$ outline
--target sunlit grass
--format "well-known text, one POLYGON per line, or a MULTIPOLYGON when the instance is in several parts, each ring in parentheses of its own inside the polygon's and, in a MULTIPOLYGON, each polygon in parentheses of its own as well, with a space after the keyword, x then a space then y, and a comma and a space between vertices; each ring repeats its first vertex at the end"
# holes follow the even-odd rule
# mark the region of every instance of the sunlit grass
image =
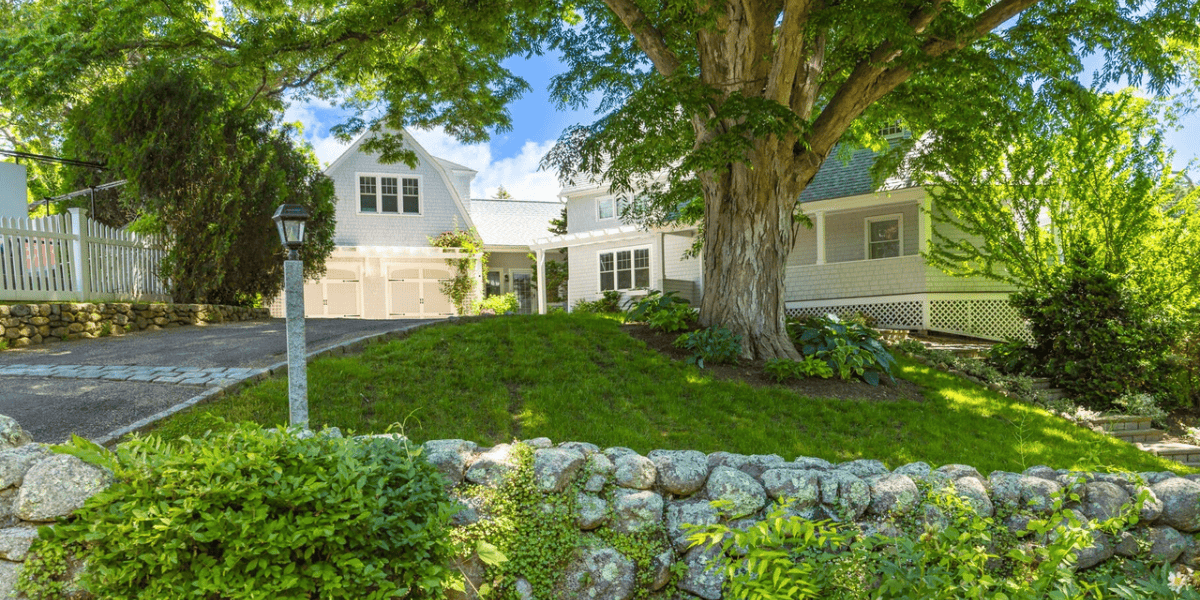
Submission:
MULTIPOLYGON (((507 317, 424 328, 404 339, 368 347, 361 355, 318 360, 309 367, 310 422, 362 433, 399 429, 414 440, 465 438, 485 445, 535 437, 592 442, 601 446, 627 446, 643 453, 660 448, 819 457, 834 461, 874 457, 893 467, 917 460, 933 464, 966 463, 983 470, 1019 471, 1031 466, 1186 471, 1182 467, 947 374, 902 358, 897 375, 923 386, 927 401, 879 402, 805 398, 783 387, 760 387, 712 378, 711 373, 667 358, 624 333, 612 319, 569 315, 538 317, 507 317)), ((209 414, 235 421, 248 420, 271 426, 287 421, 286 380, 278 379, 261 383, 237 395, 182 413, 161 424, 155 433, 170 437, 202 432, 209 414)))

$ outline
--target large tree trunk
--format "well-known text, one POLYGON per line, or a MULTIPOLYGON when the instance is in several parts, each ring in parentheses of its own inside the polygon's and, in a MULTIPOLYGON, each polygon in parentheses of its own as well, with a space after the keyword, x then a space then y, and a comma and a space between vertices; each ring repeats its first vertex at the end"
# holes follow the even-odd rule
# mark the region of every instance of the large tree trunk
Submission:
POLYGON ((731 164, 728 172, 701 174, 705 198, 704 267, 704 289, 700 309, 701 326, 724 326, 741 337, 742 355, 746 359, 800 358, 787 333, 785 321, 785 268, 794 240, 793 214, 798 197, 794 177, 777 177, 783 160, 789 168, 793 159, 790 152, 781 157, 774 155, 779 143, 762 143, 747 162, 731 164))

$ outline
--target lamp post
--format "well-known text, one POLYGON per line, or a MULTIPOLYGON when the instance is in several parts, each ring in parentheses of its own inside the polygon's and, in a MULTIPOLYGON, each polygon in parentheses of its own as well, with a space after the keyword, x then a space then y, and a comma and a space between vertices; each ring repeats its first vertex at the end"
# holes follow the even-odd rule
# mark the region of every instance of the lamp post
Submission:
POLYGON ((303 205, 285 204, 279 207, 273 218, 277 226, 281 241, 289 253, 284 265, 289 394, 289 421, 291 427, 303 430, 308 428, 307 380, 306 373, 306 348, 303 291, 303 263, 300 259, 299 251, 304 242, 305 226, 308 214, 303 205))

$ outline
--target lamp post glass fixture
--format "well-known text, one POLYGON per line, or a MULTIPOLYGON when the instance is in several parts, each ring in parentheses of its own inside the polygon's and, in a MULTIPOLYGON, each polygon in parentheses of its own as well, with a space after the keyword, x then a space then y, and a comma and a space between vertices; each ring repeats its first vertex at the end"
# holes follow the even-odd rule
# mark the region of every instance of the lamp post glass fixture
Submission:
POLYGON ((303 263, 299 258, 299 251, 304 242, 305 228, 308 212, 302 205, 286 204, 279 207, 272 219, 276 222, 282 245, 288 250, 288 257, 284 262, 287 345, 288 356, 289 404, 289 421, 291 427, 303 430, 308 428, 308 417, 305 331, 303 289, 303 263))

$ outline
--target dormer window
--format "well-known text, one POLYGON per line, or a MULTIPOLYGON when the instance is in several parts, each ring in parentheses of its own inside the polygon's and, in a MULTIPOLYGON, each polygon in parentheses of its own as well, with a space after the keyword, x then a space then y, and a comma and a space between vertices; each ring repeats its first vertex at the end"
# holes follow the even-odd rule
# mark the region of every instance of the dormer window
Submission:
POLYGON ((890 137, 897 136, 903 133, 904 129, 898 120, 892 124, 881 128, 879 133, 881 137, 890 137))
POLYGON ((359 213, 420 215, 420 188, 419 177, 408 177, 393 175, 358 175, 359 202, 359 213))

